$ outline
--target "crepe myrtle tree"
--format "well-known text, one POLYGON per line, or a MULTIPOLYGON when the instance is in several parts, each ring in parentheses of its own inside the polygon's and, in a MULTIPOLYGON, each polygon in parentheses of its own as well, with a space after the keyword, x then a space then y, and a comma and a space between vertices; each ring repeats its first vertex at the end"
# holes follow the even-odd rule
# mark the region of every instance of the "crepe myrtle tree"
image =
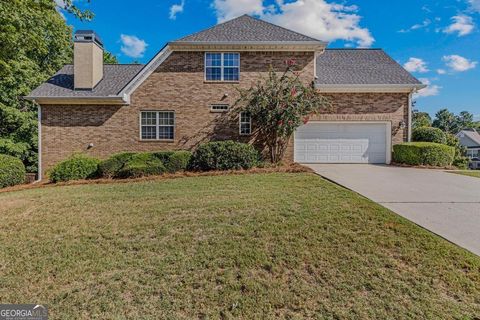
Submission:
POLYGON ((294 60, 286 60, 286 70, 282 73, 277 73, 271 66, 267 77, 257 82, 250 89, 239 89, 239 97, 234 104, 234 114, 248 111, 255 125, 254 135, 256 144, 268 148, 271 163, 277 163, 283 159, 290 139, 297 128, 309 122, 310 116, 330 106, 329 101, 316 90, 313 83, 306 85, 300 80, 299 73, 294 71, 296 64, 294 60))

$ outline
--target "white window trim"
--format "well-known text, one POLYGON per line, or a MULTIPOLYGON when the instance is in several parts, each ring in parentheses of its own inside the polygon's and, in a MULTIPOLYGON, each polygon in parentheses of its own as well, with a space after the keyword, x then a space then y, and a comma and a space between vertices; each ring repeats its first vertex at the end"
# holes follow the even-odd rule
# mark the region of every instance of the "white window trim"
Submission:
MULTIPOLYGON (((241 54, 238 52, 205 52, 204 57, 204 81, 207 82, 227 82, 236 83, 240 81, 241 77, 241 54), (239 59, 238 60, 238 72, 239 76, 238 80, 224 80, 224 54, 238 54, 239 59), (207 80, 207 54, 220 54, 221 56, 221 80, 207 80)), ((234 67, 229 67, 232 68, 236 68, 234 67)))
POLYGON ((253 131, 252 124, 252 118, 250 114, 250 119, 249 123, 250 127, 250 132, 248 133, 242 133, 241 126, 243 124, 248 122, 242 122, 242 119, 241 114, 244 113, 249 113, 247 112, 243 111, 239 113, 239 135, 242 136, 249 136, 251 135, 253 131))
MULTIPOLYGON (((175 139, 176 127, 176 112, 173 110, 140 110, 139 115, 139 139, 142 141, 174 141, 175 139), (145 126, 150 126, 148 125, 142 125, 142 113, 144 112, 152 112, 156 113, 156 139, 146 139, 142 138, 142 127, 145 126), (173 138, 171 139, 160 139, 159 136, 159 127, 165 127, 168 125, 160 125, 159 122, 159 113, 162 112, 172 112, 173 114, 173 138)), ((167 126, 170 127, 170 125, 167 126)))
POLYGON ((230 105, 228 104, 211 104, 210 107, 210 112, 215 113, 225 113, 229 111, 230 109, 230 105), (214 109, 214 107, 222 107, 225 106, 228 108, 224 109, 214 109))

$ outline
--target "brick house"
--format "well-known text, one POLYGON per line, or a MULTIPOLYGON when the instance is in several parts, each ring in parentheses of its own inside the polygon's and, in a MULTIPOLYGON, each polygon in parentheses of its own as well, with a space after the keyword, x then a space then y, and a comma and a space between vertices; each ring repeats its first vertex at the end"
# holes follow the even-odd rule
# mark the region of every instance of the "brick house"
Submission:
POLYGON ((249 142, 254 128, 248 114, 226 116, 237 97, 236 87, 248 88, 272 67, 280 72, 286 69, 285 60, 294 59, 302 81, 313 83, 332 103, 332 109, 322 113, 297 130, 290 144, 286 160, 308 163, 390 163, 392 144, 408 141, 410 136, 412 93, 425 87, 384 52, 376 49, 326 49, 326 43, 263 21, 245 15, 214 27, 169 43, 147 65, 103 65, 103 43, 93 31, 76 31, 74 45, 74 64, 65 66, 26 98, 34 101, 39 107, 39 170, 41 175, 58 162, 79 151, 103 159, 117 152, 192 149, 203 141, 231 139, 249 142))

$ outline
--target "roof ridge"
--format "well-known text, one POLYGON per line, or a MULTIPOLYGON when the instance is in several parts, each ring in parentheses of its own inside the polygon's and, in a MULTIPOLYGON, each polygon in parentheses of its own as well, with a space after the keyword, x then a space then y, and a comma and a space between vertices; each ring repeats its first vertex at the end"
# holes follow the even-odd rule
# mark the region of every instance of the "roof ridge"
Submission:
MULTIPOLYGON (((212 26, 181 38, 170 42, 170 43, 193 42, 202 42, 198 39, 204 38, 206 42, 221 42, 221 37, 228 39, 227 41, 235 42, 235 37, 224 36, 227 34, 230 35, 237 35, 237 31, 241 38, 242 36, 249 35, 253 40, 251 41, 261 41, 259 38, 265 41, 269 40, 279 42, 297 41, 310 42, 325 42, 287 28, 262 19, 259 17, 244 14, 242 15, 212 26), (260 38, 257 34, 261 34, 260 38)), ((237 41, 241 42, 241 40, 237 37, 237 41)))
POLYGON ((287 31, 292 32, 297 34, 311 39, 315 41, 322 41, 324 40, 320 40, 307 35, 284 27, 273 23, 268 21, 266 21, 256 17, 248 15, 249 14, 245 14, 241 17, 246 16, 252 19, 253 19, 262 23, 268 24, 272 26, 280 28, 287 31))
POLYGON ((210 30, 214 28, 225 24, 230 22, 243 16, 247 16, 249 15, 245 14, 244 15, 234 18, 212 26, 202 30, 196 32, 192 34, 187 35, 179 39, 173 41, 173 42, 182 41, 182 39, 184 39, 188 37, 191 37, 206 31, 210 30))
POLYGON ((384 51, 384 49, 380 48, 326 48, 326 50, 333 51, 333 50, 344 51, 379 51, 384 51))

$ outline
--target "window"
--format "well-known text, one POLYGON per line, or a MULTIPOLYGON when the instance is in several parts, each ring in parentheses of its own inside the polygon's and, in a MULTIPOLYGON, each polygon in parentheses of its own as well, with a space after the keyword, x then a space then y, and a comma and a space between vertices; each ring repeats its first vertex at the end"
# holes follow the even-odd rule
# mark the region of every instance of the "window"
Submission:
POLYGON ((210 111, 213 112, 227 112, 229 108, 229 105, 225 104, 215 104, 210 106, 210 111))
POLYGON ((248 112, 240 112, 239 119, 239 129, 240 135, 250 135, 252 131, 251 116, 248 112))
POLYGON ((174 140, 174 135, 175 117, 173 111, 141 111, 141 140, 174 140))
POLYGON ((240 53, 205 53, 205 81, 239 81, 240 67, 240 53))

